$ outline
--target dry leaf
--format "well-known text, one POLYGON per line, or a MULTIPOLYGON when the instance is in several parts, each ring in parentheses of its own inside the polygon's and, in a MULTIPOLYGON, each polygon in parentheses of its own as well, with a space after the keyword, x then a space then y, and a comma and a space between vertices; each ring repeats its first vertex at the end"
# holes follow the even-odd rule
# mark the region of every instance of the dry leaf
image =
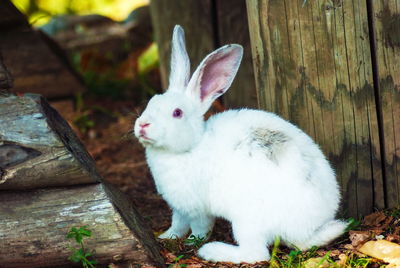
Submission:
POLYGON ((395 234, 389 234, 388 236, 387 234, 386 240, 390 241, 391 242, 400 242, 400 236, 395 234))
POLYGON ((400 226, 396 226, 398 227, 395 227, 395 229, 393 233, 395 235, 399 235, 400 237, 400 226))
POLYGON ((175 261, 177 257, 177 256, 172 253, 168 251, 163 249, 162 251, 161 249, 161 253, 165 259, 166 259, 167 263, 171 263, 175 262, 175 261))
POLYGON ((391 216, 387 216, 389 217, 386 217, 385 221, 382 223, 381 228, 384 229, 388 228, 391 223, 392 222, 394 218, 391 216))
POLYGON ((185 259, 180 260, 179 263, 184 264, 195 264, 197 265, 198 263, 202 263, 203 261, 193 256, 193 257, 185 259))
POLYGON ((189 264, 185 267, 190 268, 202 268, 203 266, 203 264, 199 263, 195 263, 197 264, 189 264))
POLYGON ((332 250, 331 249, 330 256, 330 257, 334 257, 342 255, 342 252, 340 250, 336 249, 332 250))
POLYGON ((352 250, 355 248, 350 244, 345 244, 343 247, 345 249, 352 250))
POLYGON ((382 226, 382 228, 379 228, 375 227, 377 228, 372 228, 369 230, 371 233, 371 237, 378 236, 384 233, 385 232, 382 226))
POLYGON ((336 262, 337 266, 341 268, 344 267, 346 267, 347 259, 348 261, 348 256, 345 254, 341 254, 338 256, 339 260, 337 261, 336 262))
POLYGON ((317 255, 321 257, 325 256, 328 251, 325 249, 318 249, 316 252, 317 255))
POLYGON ((371 214, 365 217, 363 222, 365 226, 376 227, 380 226, 380 223, 384 221, 386 219, 386 215, 382 212, 380 211, 371 214))
POLYGON ((363 243, 371 237, 369 236, 371 236, 369 231, 355 231, 351 230, 353 231, 349 231, 349 237, 351 241, 353 247, 357 247, 363 243))
POLYGON ((396 267, 400 266, 400 245, 399 245, 395 243, 384 240, 379 240, 377 241, 369 241, 364 244, 359 250, 360 252, 364 254, 384 261, 389 263, 389 267, 396 267))

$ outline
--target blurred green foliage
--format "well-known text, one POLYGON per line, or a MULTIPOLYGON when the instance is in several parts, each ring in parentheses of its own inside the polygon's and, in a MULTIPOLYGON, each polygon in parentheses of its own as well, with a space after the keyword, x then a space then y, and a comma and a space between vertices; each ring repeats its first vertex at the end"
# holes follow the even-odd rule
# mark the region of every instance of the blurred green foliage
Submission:
MULTIPOLYGON (((80 75, 87 89, 83 96, 76 97, 83 98, 89 95, 97 97, 116 99, 123 99, 127 98, 134 99, 139 103, 155 94, 158 88, 159 76, 158 72, 159 60, 157 47, 154 42, 146 48, 142 46, 138 46, 128 38, 120 43, 120 48, 113 46, 108 52, 104 54, 104 46, 100 48, 93 47, 72 49, 66 52, 72 66, 80 75)), ((56 0, 11 0, 27 17, 30 23, 37 27, 46 23, 53 17, 57 18, 59 22, 63 22, 63 15, 76 15, 97 14, 106 16, 117 21, 122 25, 127 17, 132 15, 132 10, 148 4, 149 0, 56 0)), ((95 123, 91 118, 92 110, 99 110, 92 107, 82 107, 81 114, 74 122, 84 132, 93 127, 95 123)), ((74 29, 76 34, 76 38, 80 38, 85 35, 86 29, 84 25, 77 24, 74 29)), ((55 36, 55 32, 47 34, 55 36)))
POLYGON ((158 66, 159 61, 159 57, 157 45, 155 43, 151 43, 153 44, 146 50, 142 53, 138 60, 138 73, 142 75, 147 73, 158 66))
POLYGON ((15 6, 28 17, 30 23, 36 26, 39 26, 47 23, 52 16, 66 14, 77 14, 81 15, 88 14, 98 14, 106 16, 118 21, 125 19, 128 16, 129 12, 138 7, 149 4, 149 0, 83 0, 27 0, 12 0, 15 6))
MULTIPOLYGON (((154 42, 137 58, 137 70, 136 77, 132 79, 121 78, 118 74, 118 66, 108 66, 111 67, 104 71, 100 71, 96 70, 96 66, 98 66, 98 62, 94 59, 87 62, 85 68, 82 68, 82 62, 81 53, 77 52, 72 58, 73 67, 80 74, 89 93, 98 97, 108 97, 114 99, 119 99, 131 96, 133 91, 137 92, 135 98, 142 100, 150 97, 157 92, 151 80, 153 79, 154 72, 159 66, 159 57, 157 47, 154 42)), ((112 54, 107 56, 112 58, 112 54)))
POLYGON ((138 77, 139 83, 143 90, 146 96, 142 96, 144 97, 148 97, 153 95, 156 94, 156 90, 149 84, 150 76, 149 78, 149 73, 155 69, 159 68, 159 55, 157 46, 154 42, 148 49, 144 51, 138 59, 138 77))

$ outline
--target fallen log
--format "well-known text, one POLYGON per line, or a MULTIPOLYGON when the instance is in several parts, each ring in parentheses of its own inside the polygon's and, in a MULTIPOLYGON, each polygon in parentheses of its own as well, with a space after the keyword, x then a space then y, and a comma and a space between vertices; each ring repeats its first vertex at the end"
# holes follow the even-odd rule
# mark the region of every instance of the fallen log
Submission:
POLYGON ((8 189, 25 189, 40 188, 52 186, 64 186, 100 182, 101 178, 96 169, 94 161, 64 119, 39 95, 27 94, 22 96, 11 96, 0 98, 0 190, 8 189))
POLYGON ((14 83, 13 92, 28 92, 41 94, 48 98, 57 97, 71 96, 75 93, 84 91, 85 89, 77 74, 72 69, 66 57, 56 43, 39 31, 34 30, 29 24, 23 14, 12 4, 10 0, 2 0, 0 3, 0 31, 1 41, 0 48, 2 52, 4 62, 14 79, 14 83))
POLYGON ((6 191, 0 192, 0 267, 54 267, 58 266, 71 267, 72 263, 67 260, 71 253, 71 246, 77 246, 73 241, 66 238, 68 231, 73 227, 80 227, 85 226, 92 231, 91 237, 84 240, 86 250, 93 253, 94 259, 101 264, 105 264, 128 261, 132 264, 163 266, 163 261, 159 253, 159 248, 151 233, 129 201, 122 194, 112 186, 103 183, 80 186, 72 186, 65 188, 42 189, 31 191, 6 191))
POLYGON ((152 25, 148 6, 142 6, 132 11, 125 21, 118 22, 104 16, 95 14, 81 15, 67 15, 55 16, 46 24, 40 27, 41 30, 53 38, 61 47, 65 51, 71 56, 75 53, 90 50, 95 50, 102 54, 112 51, 119 57, 136 50, 142 50, 149 46, 153 40, 152 35, 152 25))

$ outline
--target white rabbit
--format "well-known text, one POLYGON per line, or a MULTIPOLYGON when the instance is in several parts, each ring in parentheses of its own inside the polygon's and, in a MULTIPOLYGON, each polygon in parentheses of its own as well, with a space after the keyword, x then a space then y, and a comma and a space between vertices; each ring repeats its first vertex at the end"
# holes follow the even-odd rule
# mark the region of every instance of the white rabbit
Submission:
POLYGON ((202 61, 190 79, 189 60, 185 47, 184 32, 180 26, 175 26, 172 43, 171 70, 168 90, 163 94, 154 96, 149 102, 145 110, 135 123, 134 134, 145 147, 147 160, 159 192, 172 209, 172 226, 160 238, 183 238, 190 230, 195 237, 209 237, 216 216, 230 220, 237 246, 219 242, 211 242, 204 245, 198 251, 199 256, 210 261, 244 262, 251 263, 270 259, 268 247, 278 236, 288 245, 304 250, 314 246, 323 246, 343 233, 347 224, 334 218, 341 198, 334 172, 318 146, 303 132, 295 126, 274 114, 263 111, 246 109, 228 111, 215 115, 204 121, 203 116, 215 99, 226 92, 236 74, 242 58, 242 46, 234 44, 223 46, 210 54, 202 61))

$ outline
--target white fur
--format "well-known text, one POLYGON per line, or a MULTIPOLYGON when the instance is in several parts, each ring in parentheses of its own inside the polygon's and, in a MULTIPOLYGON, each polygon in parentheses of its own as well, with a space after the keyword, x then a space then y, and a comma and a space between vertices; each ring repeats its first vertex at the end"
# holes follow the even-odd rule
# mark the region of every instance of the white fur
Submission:
POLYGON ((190 72, 190 63, 185 47, 185 39, 183 29, 180 27, 175 27, 174 30, 172 43, 171 64, 171 71, 169 82, 170 85, 174 85, 174 88, 182 88, 186 86, 189 80, 190 72))
MULTIPOLYGON (((244 109, 240 110, 231 110, 212 116, 206 123, 203 119, 204 105, 196 96, 200 82, 192 79, 207 79, 200 76, 192 77, 188 87, 177 90, 173 84, 166 93, 153 97, 145 110, 135 124, 135 134, 146 148, 146 155, 157 189, 172 209, 173 214, 171 227, 159 238, 173 238, 185 236, 190 229, 195 236, 208 237, 212 229, 215 217, 227 218, 232 224, 233 234, 238 246, 217 242, 208 243, 201 247, 198 253, 202 258, 213 261, 244 262, 250 263, 269 259, 268 245, 271 245, 276 237, 280 237, 285 243, 303 249, 326 244, 341 234, 346 227, 345 223, 334 219, 340 199, 340 194, 333 170, 319 148, 304 132, 276 115, 264 111, 244 109), (146 130, 147 139, 140 138, 140 123, 150 123, 146 130), (183 118, 173 118, 172 113, 175 108, 180 108, 183 112, 183 118), (271 133, 278 134, 277 138, 268 138, 271 133)), ((228 53, 240 62, 241 52, 236 46, 223 47, 213 54, 228 53)), ((236 73, 238 64, 235 59, 233 63, 221 64, 223 71, 230 70, 233 77, 236 73)), ((201 73, 206 66, 201 64, 195 73, 201 73)), ((222 86, 230 85, 231 80, 222 86)), ((180 64, 176 61, 172 66, 180 64)))

